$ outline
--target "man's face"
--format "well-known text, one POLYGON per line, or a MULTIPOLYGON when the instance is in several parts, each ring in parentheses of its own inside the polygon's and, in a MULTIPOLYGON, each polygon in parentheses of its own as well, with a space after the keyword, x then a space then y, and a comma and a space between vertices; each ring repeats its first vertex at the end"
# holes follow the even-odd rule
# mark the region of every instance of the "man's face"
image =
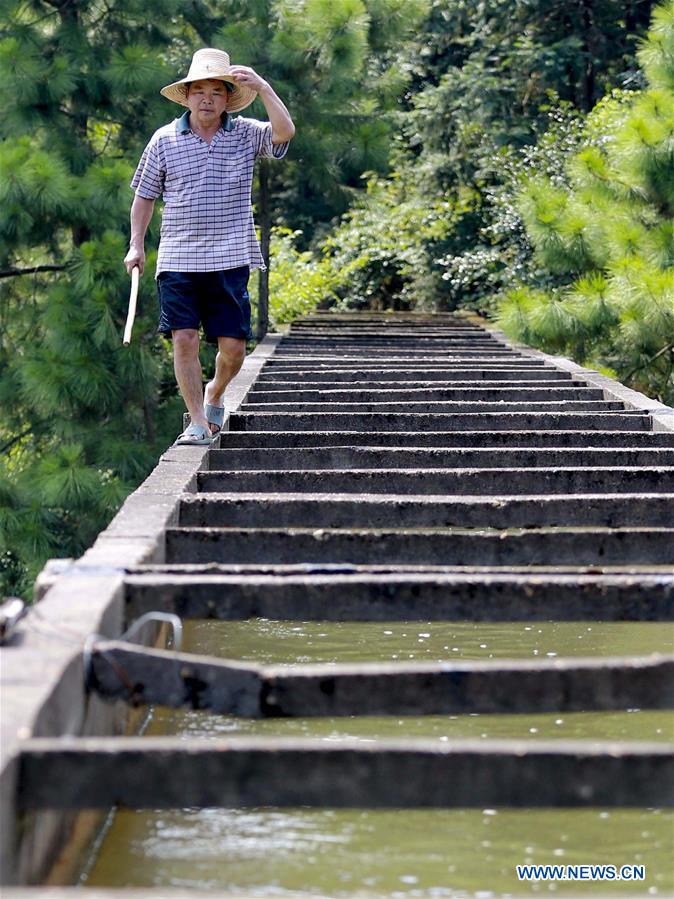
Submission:
POLYGON ((220 121, 221 114, 226 110, 228 93, 223 81, 212 79, 192 82, 188 87, 187 102, 191 115, 196 119, 197 123, 206 127, 220 121))

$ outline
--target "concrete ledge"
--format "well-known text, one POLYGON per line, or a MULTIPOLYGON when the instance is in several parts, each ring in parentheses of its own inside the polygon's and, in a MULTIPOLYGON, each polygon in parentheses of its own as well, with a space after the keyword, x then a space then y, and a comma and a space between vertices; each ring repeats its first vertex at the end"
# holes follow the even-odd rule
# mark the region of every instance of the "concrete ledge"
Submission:
POLYGON ((382 740, 371 744, 326 746, 324 740, 262 737, 219 739, 145 737, 141 738, 33 740, 26 744, 20 763, 25 808, 108 808, 117 803, 128 808, 283 807, 417 808, 552 807, 669 807, 674 805, 674 755, 671 744, 568 741, 462 740, 440 745, 434 740, 382 740))
POLYGON ((397 494, 412 496, 433 494, 442 496, 471 495, 495 496, 502 495, 506 483, 509 495, 554 494, 651 493, 674 493, 674 466, 652 467, 555 467, 507 468, 411 468, 287 470, 220 471, 203 471, 197 476, 200 490, 206 492, 287 493, 382 493, 388 490, 397 494))
POLYGON ((357 446, 362 447, 436 447, 440 448, 463 447, 471 448, 502 447, 534 448, 538 447, 571 448, 603 447, 640 448, 674 447, 674 432, 577 430, 553 430, 519 431, 515 430, 489 431, 382 431, 376 428, 369 430, 356 431, 318 430, 238 431, 230 430, 222 437, 220 446, 224 448, 295 447, 357 446))
POLYGON ((674 466, 674 448, 626 448, 615 446, 602 448, 587 447, 546 449, 542 448, 417 448, 397 447, 379 448, 354 446, 342 448, 292 447, 227 448, 215 449, 209 453, 207 470, 306 470, 427 468, 506 468, 608 466, 606 467, 638 466, 653 467, 674 466))
POLYGON ((157 705, 175 708, 207 709, 219 714, 249 717, 308 717, 377 715, 398 716, 409 715, 494 714, 622 710, 629 709, 674 709, 674 655, 654 654, 643 659, 639 657, 419 662, 302 664, 289 669, 201 655, 131 646, 122 642, 100 641, 92 649, 92 680, 95 690, 106 700, 121 700, 134 705, 157 705))
POLYGON ((423 413, 419 412, 254 412, 246 410, 237 412, 230 417, 229 429, 263 431, 294 430, 317 431, 338 430, 355 432, 364 431, 513 431, 564 430, 629 431, 651 432, 649 416, 635 411, 582 413, 578 412, 452 412, 423 413))
POLYGON ((184 498, 180 508, 179 526, 216 527, 256 527, 263 520, 266 527, 358 528, 483 527, 497 528, 538 527, 548 525, 571 526, 638 527, 645 526, 674 527, 674 494, 600 494, 501 496, 428 496, 407 497, 390 494, 307 494, 203 493, 184 498))
POLYGON ((530 564, 563 565, 591 565, 599 560, 606 564, 647 564, 667 566, 674 556, 674 528, 601 528, 597 527, 514 529, 509 530, 460 528, 415 529, 231 528, 191 527, 179 529, 168 529, 166 536, 168 561, 175 563, 198 562, 255 563, 260 555, 260 545, 265 545, 265 561, 278 563, 327 562, 398 564, 494 565, 530 564))
POLYGON ((301 571, 302 566, 279 566, 276 570, 227 572, 220 565, 205 566, 200 573, 194 565, 185 568, 135 574, 127 578, 127 600, 131 618, 155 608, 187 618, 242 620, 252 617, 288 620, 367 621, 546 621, 551 620, 674 621, 674 577, 669 569, 659 574, 651 572, 574 573, 518 571, 402 571, 380 570, 340 572, 336 565, 334 571, 301 571))
POLYGON ((121 634, 124 610, 122 577, 112 575, 74 578, 64 575, 50 590, 47 598, 32 608, 20 624, 11 642, 0 650, 0 691, 2 695, 2 728, 0 734, 0 867, 3 883, 30 882, 44 875, 58 848, 67 837, 72 821, 61 816, 35 821, 21 828, 16 806, 18 768, 16 761, 26 740, 33 735, 56 736, 64 734, 109 733, 122 731, 126 710, 106 706, 85 692, 81 649, 90 633, 100 633, 112 636, 121 634))

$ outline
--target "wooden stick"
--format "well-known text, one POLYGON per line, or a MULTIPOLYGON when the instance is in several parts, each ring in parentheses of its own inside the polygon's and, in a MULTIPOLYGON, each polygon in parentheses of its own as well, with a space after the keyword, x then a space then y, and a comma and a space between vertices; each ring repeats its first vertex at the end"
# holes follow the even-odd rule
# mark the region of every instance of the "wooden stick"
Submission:
POLYGON ((139 266, 134 266, 131 273, 131 287, 127 318, 124 332, 123 343, 124 346, 129 346, 131 339, 131 333, 135 318, 139 283, 139 266))

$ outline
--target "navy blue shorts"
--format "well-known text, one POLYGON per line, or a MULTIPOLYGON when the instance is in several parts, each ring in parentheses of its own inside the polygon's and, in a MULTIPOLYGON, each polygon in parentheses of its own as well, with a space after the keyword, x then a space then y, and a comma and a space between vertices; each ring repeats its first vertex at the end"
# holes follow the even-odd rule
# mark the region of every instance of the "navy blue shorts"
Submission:
POLYGON ((250 270, 247 265, 233 269, 205 272, 185 272, 162 271, 157 278, 160 306, 160 316, 157 331, 170 340, 172 330, 189 329, 198 330, 202 324, 207 341, 217 344, 217 338, 223 336, 252 341, 250 302, 247 287, 250 270))

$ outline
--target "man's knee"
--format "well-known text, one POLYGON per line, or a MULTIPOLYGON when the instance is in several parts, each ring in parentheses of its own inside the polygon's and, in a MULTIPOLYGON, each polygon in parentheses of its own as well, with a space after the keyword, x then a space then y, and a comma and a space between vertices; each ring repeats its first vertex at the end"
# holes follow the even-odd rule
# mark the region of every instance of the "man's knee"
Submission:
POLYGON ((198 354, 199 346, 199 338, 198 331, 193 329, 181 329, 172 331, 174 349, 174 353, 182 357, 191 356, 198 354))
POLYGON ((245 357, 245 341, 232 338, 222 337, 218 339, 218 350, 223 362, 231 367, 240 367, 245 357))

